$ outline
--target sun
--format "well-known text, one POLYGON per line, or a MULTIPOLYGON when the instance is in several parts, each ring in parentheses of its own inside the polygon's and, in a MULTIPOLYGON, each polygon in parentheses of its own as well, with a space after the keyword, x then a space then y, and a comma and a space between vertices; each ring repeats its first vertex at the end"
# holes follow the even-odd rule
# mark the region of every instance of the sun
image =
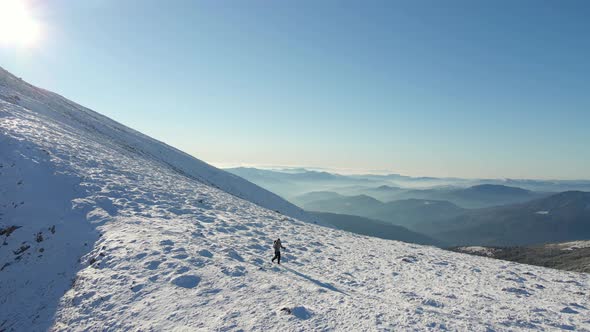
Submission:
POLYGON ((41 35, 41 25, 35 18, 30 7, 30 2, 26 0, 0 0, 0 45, 6 45, 26 47, 30 47, 34 46, 39 42, 41 35))

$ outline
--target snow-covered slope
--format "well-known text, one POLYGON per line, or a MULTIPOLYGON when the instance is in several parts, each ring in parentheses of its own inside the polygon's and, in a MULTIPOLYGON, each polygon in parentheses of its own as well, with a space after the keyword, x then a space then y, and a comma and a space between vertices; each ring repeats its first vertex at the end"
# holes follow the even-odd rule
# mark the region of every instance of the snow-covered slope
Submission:
POLYGON ((289 216, 309 221, 314 219, 299 208, 289 203, 278 196, 240 177, 214 167, 183 152, 131 129, 97 113, 74 103, 56 94, 34 87, 9 73, 0 67, 0 99, 20 105, 30 111, 42 122, 47 122, 48 126, 54 125, 68 132, 69 136, 77 136, 80 141, 90 141, 104 146, 111 152, 124 153, 134 158, 146 159, 151 163, 160 164, 176 172, 257 204, 269 209, 274 210, 289 216))
POLYGON ((470 331, 542 329, 590 330, 590 280, 587 274, 565 272, 465 255, 433 248, 361 236, 301 221, 308 216, 275 196, 237 177, 232 177, 193 158, 46 91, 35 88, 0 71, 0 226, 2 230, 0 252, 0 331, 75 330, 285 330, 289 331, 320 330, 367 331, 374 330, 462 330, 470 331), (286 247, 281 267, 271 264, 270 244, 278 236, 286 247))

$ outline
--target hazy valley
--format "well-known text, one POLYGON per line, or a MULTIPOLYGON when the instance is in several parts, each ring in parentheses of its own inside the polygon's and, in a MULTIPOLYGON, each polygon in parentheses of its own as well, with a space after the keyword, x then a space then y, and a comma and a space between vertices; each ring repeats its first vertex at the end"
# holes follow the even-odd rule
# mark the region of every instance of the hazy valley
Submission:
MULTIPOLYGON (((396 175, 344 175, 300 169, 270 170, 247 168, 236 168, 228 170, 281 195, 293 203, 308 211, 314 211, 341 229, 363 234, 420 243, 427 239, 433 244, 443 247, 462 246, 485 246, 506 247, 540 245, 550 243, 590 239, 590 183, 584 180, 574 181, 456 179, 426 177, 418 178, 396 175), (417 238, 415 234, 422 235, 426 238, 417 238)), ((578 269, 585 269, 586 261, 580 259, 578 269)), ((531 257, 540 250, 528 250, 531 257)), ((511 256, 507 254, 493 257, 504 258, 511 256)), ((537 258, 527 261, 538 263, 537 258)), ((504 253, 515 251, 506 249, 504 253)))

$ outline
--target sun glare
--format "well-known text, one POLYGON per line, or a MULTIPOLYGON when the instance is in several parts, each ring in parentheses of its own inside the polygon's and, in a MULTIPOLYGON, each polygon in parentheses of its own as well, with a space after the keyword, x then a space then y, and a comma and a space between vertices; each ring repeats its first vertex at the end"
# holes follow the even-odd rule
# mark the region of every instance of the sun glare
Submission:
POLYGON ((40 24, 34 17, 30 7, 30 2, 26 0, 0 0, 0 45, 5 45, 27 47, 32 47, 38 42, 41 36, 41 28, 40 24))

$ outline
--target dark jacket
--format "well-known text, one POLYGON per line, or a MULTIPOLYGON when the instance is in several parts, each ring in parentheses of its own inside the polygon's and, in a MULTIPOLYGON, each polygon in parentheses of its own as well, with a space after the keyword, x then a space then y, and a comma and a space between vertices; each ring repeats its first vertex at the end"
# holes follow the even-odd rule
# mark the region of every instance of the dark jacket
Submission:
POLYGON ((274 247, 275 252, 280 252, 280 248, 285 249, 282 245, 280 239, 276 240, 275 240, 273 244, 273 249, 274 247))

